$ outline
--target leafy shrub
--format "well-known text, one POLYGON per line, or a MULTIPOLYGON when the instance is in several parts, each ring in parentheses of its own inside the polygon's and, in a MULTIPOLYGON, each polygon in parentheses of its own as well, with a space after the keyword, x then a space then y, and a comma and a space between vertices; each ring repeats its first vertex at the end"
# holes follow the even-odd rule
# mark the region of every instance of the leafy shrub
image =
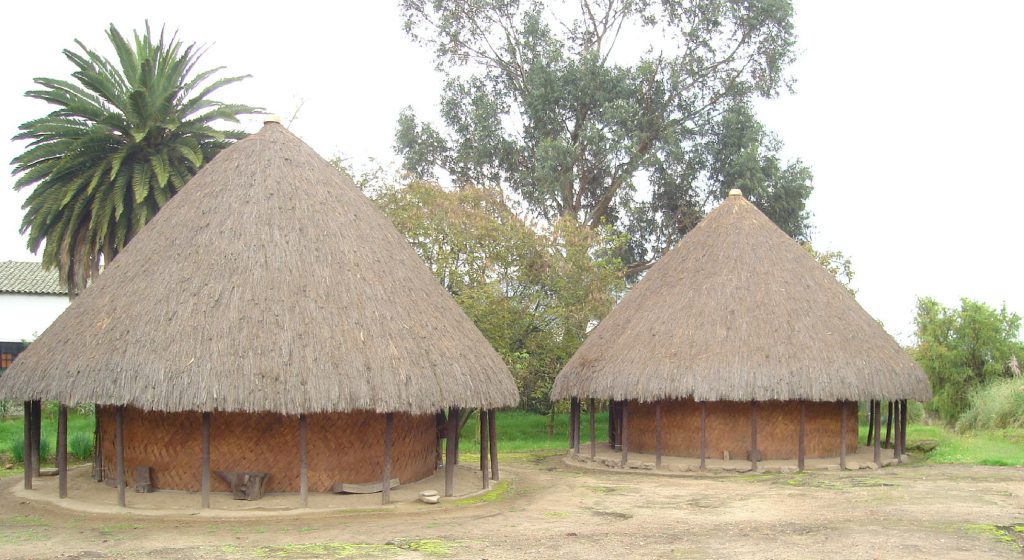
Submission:
POLYGON ((50 460, 53 455, 54 450, 54 446, 47 434, 41 434, 39 448, 39 458, 41 463, 45 463, 50 460))
POLYGON ((20 437, 15 439, 9 440, 9 444, 8 451, 15 462, 19 463, 23 461, 24 455, 24 437, 20 437))
POLYGON ((986 384, 972 393, 969 406, 958 420, 956 426, 959 431, 1013 428, 1024 428, 1024 377, 1013 377, 999 380, 986 384))
POLYGON ((76 432, 70 435, 68 446, 70 455, 78 459, 83 460, 90 458, 93 452, 93 435, 81 432, 76 432))

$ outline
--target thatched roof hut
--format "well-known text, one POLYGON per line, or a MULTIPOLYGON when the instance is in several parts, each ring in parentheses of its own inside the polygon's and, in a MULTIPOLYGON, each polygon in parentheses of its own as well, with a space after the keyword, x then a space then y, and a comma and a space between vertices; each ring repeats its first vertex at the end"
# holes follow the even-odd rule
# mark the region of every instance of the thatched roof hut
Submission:
POLYGON ((736 190, 654 265, 646 275, 598 325, 556 378, 551 398, 592 398, 641 403, 675 400, 694 402, 804 402, 835 403, 875 399, 930 399, 931 391, 926 375, 841 284, 802 247, 783 232, 736 190))
POLYGON ((427 418, 432 432, 434 412, 457 407, 491 409, 515 405, 518 391, 505 364, 392 224, 351 181, 278 123, 269 122, 261 131, 233 145, 204 167, 128 245, 100 276, 16 361, 0 381, 0 399, 57 400, 66 405, 85 403, 184 414, 196 413, 245 413, 231 417, 251 420, 259 415, 359 414, 371 419, 389 412, 427 418))

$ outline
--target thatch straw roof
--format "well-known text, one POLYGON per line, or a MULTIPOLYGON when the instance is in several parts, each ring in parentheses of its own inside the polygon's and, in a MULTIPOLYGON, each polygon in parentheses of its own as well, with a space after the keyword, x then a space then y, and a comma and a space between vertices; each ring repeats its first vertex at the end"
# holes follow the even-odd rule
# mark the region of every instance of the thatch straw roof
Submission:
POLYGON ((508 368, 391 223, 351 182, 281 125, 268 123, 260 132, 231 146, 202 169, 46 331, 20 355, 0 380, 0 399, 58 399, 67 403, 127 404, 149 410, 268 411, 288 414, 363 409, 383 411, 427 412, 450 406, 499 408, 517 403, 517 391, 508 368))
POLYGON ((736 190, 658 262, 593 331, 556 379, 551 398, 582 397, 643 401, 692 397, 698 400, 789 400, 930 399, 931 391, 925 374, 840 283, 736 190))

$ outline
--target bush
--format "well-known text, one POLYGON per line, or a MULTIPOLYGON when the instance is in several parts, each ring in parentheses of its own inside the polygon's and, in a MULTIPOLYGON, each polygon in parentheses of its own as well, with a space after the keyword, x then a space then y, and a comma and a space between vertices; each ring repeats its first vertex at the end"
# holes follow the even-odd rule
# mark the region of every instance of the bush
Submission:
POLYGON ((78 459, 83 460, 90 458, 93 452, 93 435, 81 432, 77 432, 70 435, 68 446, 70 455, 78 459))
POLYGON ((39 455, 40 463, 45 463, 49 461, 53 455, 54 447, 47 434, 41 434, 39 448, 39 455))
POLYGON ((15 462, 19 463, 23 461, 24 455, 24 437, 9 440, 9 446, 8 451, 15 462))
MULTIPOLYGON (((14 461, 19 463, 24 461, 24 437, 18 437, 18 438, 10 440, 8 450, 14 461)), ((41 435, 40 442, 40 447, 39 454, 41 463, 45 463, 50 460, 53 455, 54 447, 47 435, 41 435)))
POLYGON ((995 381, 983 386, 972 393, 969 406, 957 421, 956 428, 961 431, 1013 428, 1024 428, 1024 377, 1015 377, 995 381))

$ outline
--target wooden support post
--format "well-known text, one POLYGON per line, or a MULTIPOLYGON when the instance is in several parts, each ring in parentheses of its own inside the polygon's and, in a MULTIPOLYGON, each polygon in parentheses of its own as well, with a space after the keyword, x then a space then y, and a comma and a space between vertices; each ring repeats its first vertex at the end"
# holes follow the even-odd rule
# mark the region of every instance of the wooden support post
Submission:
POLYGON ((805 442, 806 420, 806 401, 802 400, 800 402, 799 432, 798 443, 798 471, 803 472, 805 469, 805 442))
POLYGON ((892 436, 893 421, 894 405, 892 400, 888 401, 887 410, 885 440, 883 446, 888 449, 892 443, 891 435, 892 436))
POLYGON ((458 409, 454 407, 449 407, 448 424, 446 430, 446 447, 445 470, 445 496, 449 497, 453 496, 454 488, 454 471, 456 456, 456 442, 458 438, 459 418, 459 413, 458 409))
POLYGON ((115 420, 115 457, 117 471, 116 476, 118 495, 118 504, 122 507, 126 507, 126 498, 125 494, 126 490, 125 467, 123 419, 125 407, 122 405, 116 407, 115 420))
POLYGON ((41 430, 42 400, 36 400, 32 402, 33 411, 32 428, 32 460, 33 474, 37 477, 41 476, 40 446, 41 442, 41 430))
POLYGON ((621 466, 626 467, 628 460, 628 402, 624 400, 621 404, 621 441, 622 445, 621 449, 622 453, 621 462, 621 466))
POLYGON ((906 453, 906 443, 908 424, 908 401, 904 398, 901 402, 901 412, 900 421, 901 425, 900 436, 901 441, 900 448, 901 455, 906 453))
POLYGON ((868 421, 868 429, 866 441, 866 445, 872 446, 874 429, 875 401, 873 400, 869 400, 868 421))
POLYGON ((390 504, 390 499, 392 456, 393 435, 394 427, 394 413, 388 412, 385 417, 384 452, 382 482, 382 504, 390 504))
POLYGON ((894 437, 892 442, 893 456, 897 461, 897 463, 901 463, 900 438, 900 409, 901 401, 897 400, 889 402, 892 409, 891 415, 896 419, 893 424, 894 430, 894 437))
POLYGON ((482 483, 482 488, 487 490, 489 483, 488 460, 489 456, 488 447, 489 437, 488 433, 489 423, 488 418, 489 412, 482 409, 480 411, 480 460, 482 483))
POLYGON ((608 426, 608 438, 610 447, 614 450, 618 448, 618 424, 616 404, 614 400, 608 400, 608 409, 609 413, 608 418, 609 425, 608 426))
POLYGON ((498 454, 496 428, 496 410, 491 409, 488 414, 489 434, 489 447, 491 467, 491 480, 499 481, 498 454))
POLYGON ((300 499, 301 507, 308 507, 308 458, 307 447, 308 443, 307 438, 307 419, 305 414, 299 414, 299 446, 300 480, 300 499))
POLYGON ((31 401, 24 401, 23 420, 23 464, 24 488, 31 491, 34 471, 32 464, 32 448, 31 443, 32 437, 33 409, 31 401))
POLYGON ((590 450, 590 456, 593 460, 596 456, 596 422, 595 417, 596 413, 595 408, 596 403, 594 398, 590 398, 588 403, 589 419, 590 450))
POLYGON ((616 420, 617 424, 616 429, 616 442, 615 449, 622 452, 622 447, 624 436, 624 423, 623 418, 625 405, 625 401, 616 401, 616 420))
POLYGON ((581 400, 578 398, 575 399, 576 405, 576 410, 574 424, 574 445, 573 452, 575 456, 578 456, 580 452, 581 442, 582 412, 581 400))
POLYGON ((880 400, 875 400, 873 407, 873 423, 875 436, 873 440, 873 460, 879 468, 881 465, 881 456, 880 452, 881 438, 879 437, 881 425, 880 424, 880 414, 881 410, 880 405, 880 400))
POLYGON ((701 401, 700 432, 700 465, 699 467, 701 471, 706 471, 706 457, 707 447, 706 430, 707 408, 707 401, 701 401))
POLYGON ((98 482, 103 482, 103 471, 101 425, 101 419, 98 406, 94 406, 94 440, 93 453, 92 478, 98 482))
MULTIPOLYGON (((455 465, 460 464, 459 454, 461 449, 461 430, 463 426, 462 415, 462 411, 460 408, 457 417, 458 421, 456 425, 455 444, 455 465)), ((472 413, 471 409, 467 415, 467 422, 469 417, 472 413)))
POLYGON ((657 401, 655 405, 655 453, 656 457, 655 466, 656 469, 661 467, 662 459, 662 436, 661 413, 661 401, 657 401))
POLYGON ((752 399, 751 404, 751 448, 750 453, 751 471, 758 471, 758 457, 757 434, 757 401, 752 399))
POLYGON ((211 412, 203 412, 201 418, 201 508, 210 508, 211 448, 211 412))
POLYGON ((59 498, 67 498, 67 458, 67 406, 60 402, 58 416, 57 439, 57 465, 59 481, 58 482, 59 498))
POLYGON ((839 439, 839 448, 840 470, 846 470, 846 454, 847 450, 846 441, 846 436, 848 419, 847 416, 848 403, 842 400, 841 405, 840 434, 839 439))

